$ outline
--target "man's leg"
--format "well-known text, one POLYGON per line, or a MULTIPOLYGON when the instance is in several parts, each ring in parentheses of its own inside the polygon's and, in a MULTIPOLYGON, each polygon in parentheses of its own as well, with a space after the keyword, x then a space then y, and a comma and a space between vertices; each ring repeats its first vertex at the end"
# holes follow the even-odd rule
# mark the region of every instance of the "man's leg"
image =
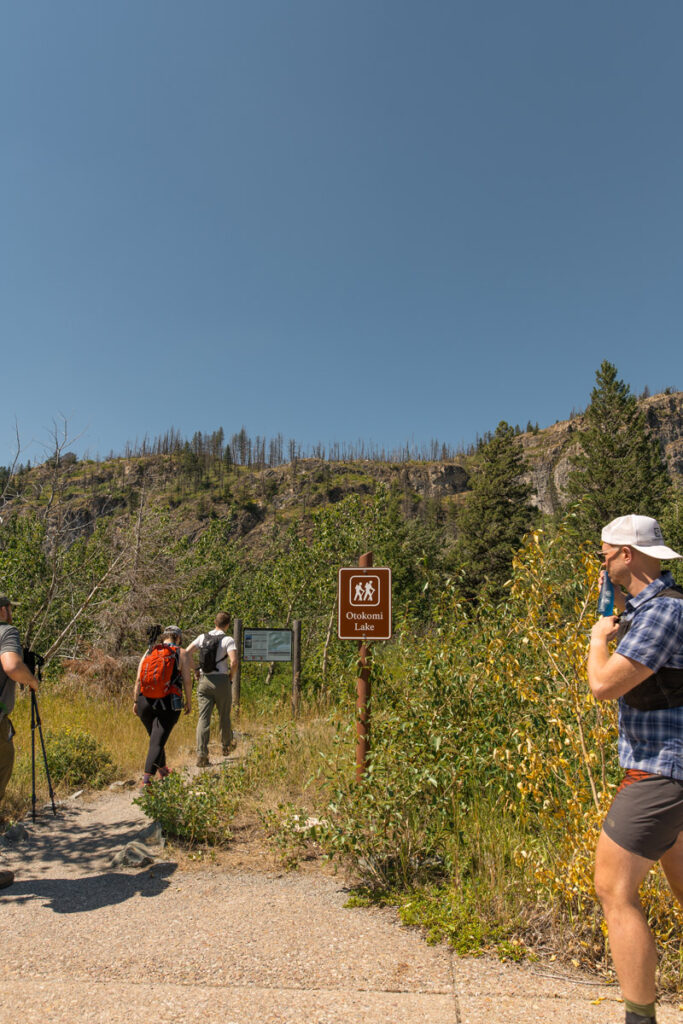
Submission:
POLYGON ((654 862, 624 849, 607 836, 603 830, 599 838, 596 855, 595 880, 596 891, 602 905, 607 923, 612 957, 624 999, 636 1004, 647 1005, 655 1002, 655 975, 657 963, 656 947, 639 900, 639 888, 654 862))
MULTIPOLYGON (((6 716, 0 720, 0 801, 3 799, 7 785, 11 777, 14 761, 13 727, 9 718, 6 716)), ((14 872, 8 869, 0 869, 0 889, 4 889, 12 884, 14 880, 14 872)))
POLYGON ((196 732, 197 758, 198 764, 208 764, 208 747, 209 743, 211 715, 215 697, 215 688, 208 678, 202 674, 197 689, 198 719, 196 732))
POLYGON ((232 693, 231 682, 228 675, 223 674, 218 677, 213 677, 215 681, 215 697, 218 710, 223 753, 227 755, 230 751, 233 736, 231 725, 231 713, 232 693))
POLYGON ((6 716, 0 720, 0 802, 3 798, 8 784, 12 774, 15 754, 14 750, 13 737, 14 731, 10 719, 6 716))
POLYGON ((660 858, 660 863, 674 895, 677 899, 679 903, 683 906, 683 832, 681 832, 676 843, 660 858))

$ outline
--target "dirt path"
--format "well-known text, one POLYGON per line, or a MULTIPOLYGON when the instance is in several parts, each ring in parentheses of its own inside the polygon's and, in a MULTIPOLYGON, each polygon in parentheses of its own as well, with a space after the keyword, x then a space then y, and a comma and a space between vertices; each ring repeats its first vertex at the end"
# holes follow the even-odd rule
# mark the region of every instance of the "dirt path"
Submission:
MULTIPOLYGON (((555 978, 533 968, 501 964, 492 959, 457 959, 444 947, 428 947, 417 932, 400 927, 392 910, 344 908, 349 895, 339 878, 317 871, 286 873, 255 863, 249 867, 195 865, 167 855, 128 791, 117 791, 89 800, 68 800, 56 818, 44 810, 35 825, 26 821, 27 836, 1 841, 0 863, 16 871, 15 885, 0 892, 2 934, 0 1022, 142 1024, 296 1024, 480 1024, 512 1024, 520 1021, 553 1024, 620 1024, 624 1015, 614 990, 583 978, 555 978), (151 847, 155 862, 141 866, 111 866, 111 855, 140 839, 151 847)), ((683 1014, 670 1005, 659 1012, 660 1024, 681 1024, 683 1014)))

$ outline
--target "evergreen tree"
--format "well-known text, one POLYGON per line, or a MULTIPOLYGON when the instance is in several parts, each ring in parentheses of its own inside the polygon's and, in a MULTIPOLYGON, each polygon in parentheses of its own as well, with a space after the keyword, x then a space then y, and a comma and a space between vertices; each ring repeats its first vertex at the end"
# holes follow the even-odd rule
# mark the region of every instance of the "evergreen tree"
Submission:
POLYGON ((502 420, 492 437, 481 449, 480 464, 471 481, 472 492, 457 519, 458 540, 456 552, 462 571, 465 591, 472 596, 483 589, 494 599, 510 574, 513 556, 525 533, 532 527, 536 513, 530 502, 531 486, 520 479, 528 469, 520 444, 516 439, 514 429, 502 420))
MULTIPOLYGON (((679 487, 672 487, 669 501, 666 507, 658 516, 666 544, 678 553, 683 553, 683 489, 679 487)), ((679 585, 683 585, 683 560, 673 560, 664 564, 673 574, 676 581, 679 585)))
POLYGON ((631 513, 658 516, 666 504, 671 483, 658 441, 649 432, 645 417, 628 385, 618 379, 616 366, 604 360, 596 374, 596 384, 591 394, 591 402, 584 416, 584 425, 577 435, 581 450, 571 459, 572 467, 567 486, 580 534, 594 537, 606 523, 618 516, 631 513))

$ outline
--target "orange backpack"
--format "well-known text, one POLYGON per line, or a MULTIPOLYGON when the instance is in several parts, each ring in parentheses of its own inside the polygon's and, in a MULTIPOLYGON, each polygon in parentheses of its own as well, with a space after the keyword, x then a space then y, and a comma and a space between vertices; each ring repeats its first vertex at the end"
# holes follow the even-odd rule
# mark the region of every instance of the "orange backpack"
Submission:
POLYGON ((143 659, 140 670, 140 691, 147 699, 156 699, 163 698, 170 694, 180 695, 181 691, 177 684, 179 673, 179 648, 172 645, 160 643, 151 648, 143 659))

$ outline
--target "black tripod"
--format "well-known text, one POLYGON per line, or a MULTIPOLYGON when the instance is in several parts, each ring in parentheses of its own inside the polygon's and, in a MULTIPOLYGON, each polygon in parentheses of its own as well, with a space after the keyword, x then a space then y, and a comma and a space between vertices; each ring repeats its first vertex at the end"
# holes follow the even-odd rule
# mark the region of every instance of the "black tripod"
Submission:
MULTIPOLYGON (((31 743, 32 765, 32 819, 35 823, 36 813, 35 757, 35 731, 37 726, 39 735, 49 794, 51 799, 53 814, 57 814, 53 790, 48 765, 46 750, 43 735, 40 716, 35 691, 31 689, 31 743)), ((40 670, 38 666, 37 678, 41 679, 40 670)))

